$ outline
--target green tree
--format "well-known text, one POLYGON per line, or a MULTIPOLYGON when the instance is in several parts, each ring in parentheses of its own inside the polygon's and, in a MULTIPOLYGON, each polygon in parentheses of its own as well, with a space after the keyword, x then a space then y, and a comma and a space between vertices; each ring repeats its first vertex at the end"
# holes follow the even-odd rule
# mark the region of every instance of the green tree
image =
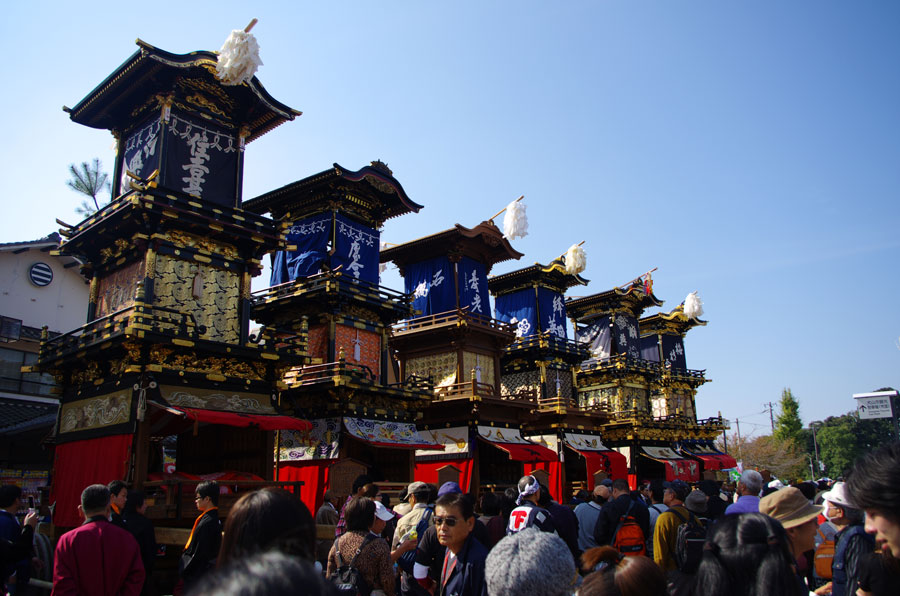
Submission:
MULTIPOLYGON (((728 437, 727 451, 732 456, 741 461, 744 469, 767 470, 785 482, 806 478, 810 475, 809 458, 800 445, 792 441, 784 442, 770 435, 752 437, 742 436, 739 440, 736 433, 730 433, 728 437)), ((717 440, 719 448, 724 448, 724 444, 721 438, 717 440)))
POLYGON ((780 404, 780 412, 775 421, 774 437, 781 442, 792 442, 798 445, 804 445, 803 423, 799 415, 799 403, 793 395, 789 388, 785 388, 782 393, 780 404))
POLYGON ((66 181, 67 186, 76 191, 90 197, 93 204, 85 200, 76 208, 76 212, 86 217, 100 210, 100 204, 97 197, 102 191, 111 192, 111 185, 108 174, 102 171, 102 164, 98 158, 94 158, 91 163, 82 162, 79 169, 75 164, 69 164, 70 179, 66 181))
POLYGON ((821 426, 817 427, 816 439, 819 451, 819 458, 825 465, 825 474, 833 478, 846 476, 857 458, 890 441, 892 436, 892 425, 889 419, 862 420, 857 417, 857 413, 853 411, 841 416, 825 418, 821 426))

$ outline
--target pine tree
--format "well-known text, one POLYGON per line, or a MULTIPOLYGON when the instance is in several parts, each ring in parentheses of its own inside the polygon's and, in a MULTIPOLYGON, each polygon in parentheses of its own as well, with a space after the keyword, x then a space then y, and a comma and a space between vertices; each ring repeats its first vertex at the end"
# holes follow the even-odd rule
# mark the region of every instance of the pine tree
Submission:
POLYGON ((101 171, 102 165, 98 158, 94 158, 92 164, 83 161, 79 169, 75 164, 69 164, 70 179, 66 181, 67 186, 78 192, 91 197, 93 205, 85 199, 76 210, 80 215, 89 216, 100 209, 100 204, 97 197, 103 189, 110 193, 111 185, 108 174, 101 171))

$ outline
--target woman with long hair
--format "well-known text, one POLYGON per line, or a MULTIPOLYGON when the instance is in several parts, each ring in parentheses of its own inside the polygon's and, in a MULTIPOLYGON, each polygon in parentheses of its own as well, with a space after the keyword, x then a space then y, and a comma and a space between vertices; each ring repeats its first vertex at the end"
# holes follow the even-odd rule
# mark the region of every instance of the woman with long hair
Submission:
POLYGON ((698 596, 720 596, 724 594, 731 596, 797 596, 809 594, 795 570, 795 564, 788 535, 779 521, 757 512, 725 516, 712 526, 694 582, 694 593, 698 596))
POLYGON ((640 556, 624 556, 615 548, 608 546, 602 546, 589 549, 582 554, 582 569, 586 571, 597 570, 592 572, 585 578, 577 592, 577 596, 665 596, 667 592, 666 578, 661 569, 651 558, 640 556))
POLYGON ((311 513, 297 496, 284 490, 276 488, 266 488, 243 495, 231 508, 224 529, 224 533, 216 567, 222 567, 232 560, 260 552, 275 550, 304 559, 311 563, 315 563, 315 542, 316 528, 311 513))

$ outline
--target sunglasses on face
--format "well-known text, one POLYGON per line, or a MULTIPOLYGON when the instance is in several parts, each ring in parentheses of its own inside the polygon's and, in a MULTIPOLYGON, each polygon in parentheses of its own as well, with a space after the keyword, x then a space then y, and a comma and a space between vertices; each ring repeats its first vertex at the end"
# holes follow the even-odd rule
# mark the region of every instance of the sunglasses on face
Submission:
POLYGON ((444 517, 434 516, 433 519, 435 526, 438 526, 446 524, 449 527, 454 527, 458 523, 458 519, 454 517, 444 517))

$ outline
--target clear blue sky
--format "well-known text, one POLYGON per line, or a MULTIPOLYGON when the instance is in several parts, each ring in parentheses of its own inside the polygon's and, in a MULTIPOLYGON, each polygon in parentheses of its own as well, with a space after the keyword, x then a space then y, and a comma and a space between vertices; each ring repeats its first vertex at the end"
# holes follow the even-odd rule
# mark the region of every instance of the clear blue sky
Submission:
MULTIPOLYGON (((171 3, 14 3, 5 10, 2 38, 4 92, 0 98, 4 124, 1 241, 36 239, 56 229, 55 217, 73 223, 79 197, 65 186, 68 164, 98 157, 112 170, 112 136, 71 123, 60 106, 73 105, 136 50, 135 37, 175 53, 219 47, 231 29, 242 28, 254 16, 264 64, 257 75, 273 96, 305 114, 249 145, 246 157, 245 198, 326 169, 335 161, 354 170, 377 158, 386 161, 423 212, 388 222, 383 238, 398 243, 460 223, 473 226, 524 193, 532 234, 514 244, 526 257, 499 267, 497 273, 553 258, 584 239, 591 285, 582 294, 604 291, 657 266, 655 289, 668 311, 693 290, 700 290, 710 325, 689 332, 686 343, 688 366, 705 370, 713 381, 698 392, 699 414, 742 418, 742 432, 767 430, 764 402, 777 402, 783 386, 793 389, 806 422, 854 409, 851 394, 900 384, 900 317, 897 306, 900 202, 900 4, 893 1, 689 2, 619 0, 583 2, 397 2, 171 3)), ((384 283, 401 289, 394 275, 384 283)))

